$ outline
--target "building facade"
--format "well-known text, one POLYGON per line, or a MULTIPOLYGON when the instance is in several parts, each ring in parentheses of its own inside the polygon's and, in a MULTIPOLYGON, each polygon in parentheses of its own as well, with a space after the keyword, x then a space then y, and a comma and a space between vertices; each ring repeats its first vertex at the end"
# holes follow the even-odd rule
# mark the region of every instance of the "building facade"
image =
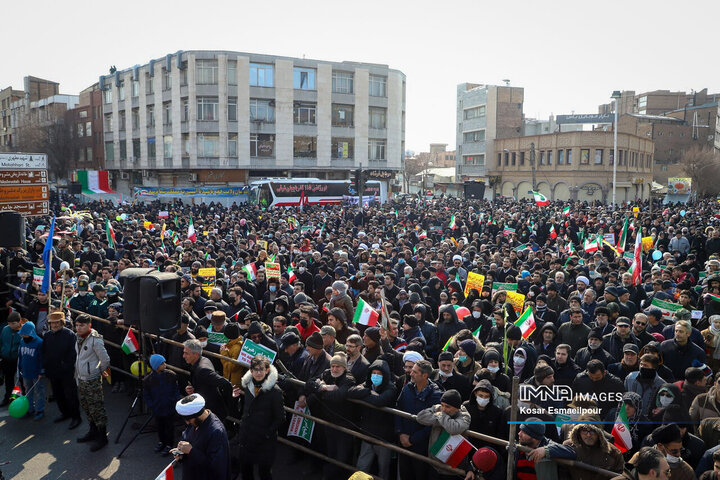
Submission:
POLYGON ((21 100, 24 96, 24 92, 20 90, 14 90, 12 87, 8 87, 0 91, 0 151, 11 151, 13 148, 13 141, 11 117, 11 107, 12 103, 21 100))
POLYGON ((77 107, 69 110, 65 113, 65 120, 68 124, 76 147, 74 157, 70 163, 70 170, 99 170, 104 168, 103 108, 102 103, 102 92, 98 89, 98 84, 94 84, 81 92, 79 96, 79 103, 77 107))
MULTIPOLYGON (((600 201, 607 203, 612 202, 612 179, 613 175, 614 143, 612 131, 575 131, 495 140, 495 156, 487 172, 493 180, 492 185, 496 194, 516 198, 532 198, 533 182, 532 153, 535 160, 535 190, 544 194, 550 200, 561 200, 600 201)), ((648 198, 653 169, 653 141, 647 138, 618 132, 618 154, 616 198, 617 203, 648 198)))
POLYGON ((459 181, 484 180, 488 183, 489 162, 498 150, 495 141, 502 138, 516 138, 522 136, 524 88, 464 83, 457 86, 456 143, 456 170, 459 181))
POLYGON ((100 79, 99 85, 103 98, 104 147, 106 168, 112 172, 116 189, 124 192, 136 186, 188 186, 196 183, 242 184, 253 178, 272 177, 318 177, 326 179, 348 179, 351 171, 361 166, 367 169, 399 172, 403 165, 405 114, 405 74, 384 65, 349 62, 333 62, 224 51, 185 51, 170 55, 100 79))

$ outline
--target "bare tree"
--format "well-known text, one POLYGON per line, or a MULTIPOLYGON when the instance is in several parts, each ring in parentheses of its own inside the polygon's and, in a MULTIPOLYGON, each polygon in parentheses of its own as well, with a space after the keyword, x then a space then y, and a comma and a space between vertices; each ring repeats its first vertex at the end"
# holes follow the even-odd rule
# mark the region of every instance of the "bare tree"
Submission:
POLYGON ((50 123, 40 124, 34 121, 26 122, 20 129, 20 138, 17 145, 18 151, 36 153, 44 153, 48 155, 48 168, 50 175, 56 179, 68 178, 74 161, 77 157, 79 149, 79 143, 69 124, 62 119, 58 119, 50 123))
POLYGON ((714 195, 720 192, 720 159, 717 153, 711 147, 694 145, 682 152, 681 161, 683 172, 691 178, 695 190, 700 197, 707 195, 714 195))

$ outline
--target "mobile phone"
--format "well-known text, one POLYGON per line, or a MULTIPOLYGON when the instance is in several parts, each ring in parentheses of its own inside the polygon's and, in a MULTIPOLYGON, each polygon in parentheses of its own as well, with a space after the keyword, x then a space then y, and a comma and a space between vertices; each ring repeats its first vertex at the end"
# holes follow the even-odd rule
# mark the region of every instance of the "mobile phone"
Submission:
POLYGON ((168 452, 174 456, 182 456, 183 454, 179 449, 175 448, 173 448, 168 452))

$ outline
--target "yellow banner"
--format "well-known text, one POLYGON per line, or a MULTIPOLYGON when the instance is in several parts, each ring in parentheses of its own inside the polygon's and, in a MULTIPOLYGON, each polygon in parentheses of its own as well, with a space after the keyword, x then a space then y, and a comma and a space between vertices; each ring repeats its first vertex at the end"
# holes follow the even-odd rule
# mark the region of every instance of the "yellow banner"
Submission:
POLYGON ((211 290, 216 286, 216 268, 199 268, 198 271, 198 275, 204 279, 201 285, 202 289, 209 295, 211 290))
POLYGON ((642 247, 643 252, 647 252, 651 249, 653 248, 654 242, 653 238, 650 236, 646 237, 642 237, 641 241, 642 247))
POLYGON ((474 288, 480 293, 484 284, 485 280, 485 276, 484 275, 472 272, 469 271, 467 281, 464 292, 465 296, 469 295, 470 290, 474 288))
POLYGON ((525 295, 517 292, 507 291, 506 297, 508 302, 512 304, 515 311, 519 316, 524 308, 525 295))

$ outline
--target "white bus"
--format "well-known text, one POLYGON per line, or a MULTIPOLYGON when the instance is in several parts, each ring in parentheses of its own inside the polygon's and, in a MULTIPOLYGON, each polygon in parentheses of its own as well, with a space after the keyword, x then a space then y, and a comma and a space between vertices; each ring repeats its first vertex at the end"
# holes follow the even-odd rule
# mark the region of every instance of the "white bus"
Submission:
MULTIPOLYGON (((298 206, 304 191, 305 203, 312 205, 341 204, 346 200, 356 200, 358 193, 353 182, 349 180, 322 180, 315 178, 269 178, 250 182, 253 201, 265 207, 288 206, 298 206)), ((381 181, 368 180, 365 184, 364 201, 369 197, 381 203, 387 202, 387 188, 381 181)))

